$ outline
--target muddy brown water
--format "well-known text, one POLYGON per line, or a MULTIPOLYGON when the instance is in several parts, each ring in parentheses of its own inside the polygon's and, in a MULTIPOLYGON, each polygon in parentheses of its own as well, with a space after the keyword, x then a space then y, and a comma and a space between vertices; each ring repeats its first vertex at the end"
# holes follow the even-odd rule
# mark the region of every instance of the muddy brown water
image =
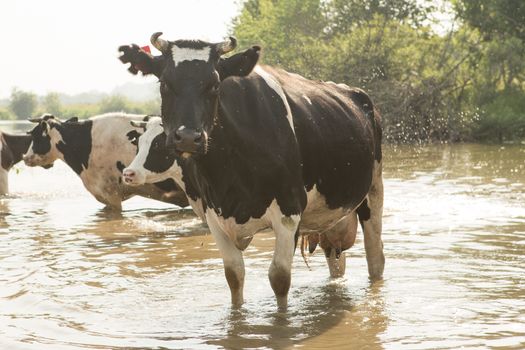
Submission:
POLYGON ((240 310, 232 310, 219 254, 207 229, 188 211, 146 199, 134 198, 126 202, 122 214, 107 213, 83 188, 79 179, 60 161, 50 170, 28 168, 20 164, 10 175, 11 195, 0 198, 0 349, 239 349, 244 348, 365 349, 525 349, 525 146, 457 145, 385 147, 385 192, 384 239, 386 262, 384 280, 371 284, 368 279, 361 231, 354 247, 347 254, 346 278, 330 280, 322 252, 318 250, 309 259, 311 270, 307 268, 297 252, 295 257, 289 311, 278 313, 267 276, 274 239, 271 233, 259 234, 245 254, 246 267, 245 304, 240 310))

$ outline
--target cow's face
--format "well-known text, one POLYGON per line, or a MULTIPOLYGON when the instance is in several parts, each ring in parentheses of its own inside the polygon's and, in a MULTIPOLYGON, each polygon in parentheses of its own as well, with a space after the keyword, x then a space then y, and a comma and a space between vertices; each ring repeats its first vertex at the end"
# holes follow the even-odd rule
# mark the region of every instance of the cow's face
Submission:
POLYGON ((152 44, 163 53, 161 58, 149 56, 135 45, 129 46, 122 46, 118 49, 124 54, 120 58, 123 63, 131 63, 130 72, 135 73, 139 70, 145 74, 154 74, 159 78, 162 103, 161 107, 163 126, 166 137, 166 147, 176 153, 187 156, 207 153, 210 133, 215 123, 218 111, 220 85, 221 81, 229 76, 243 76, 249 74, 258 61, 260 48, 255 46, 248 50, 225 59, 220 59, 222 55, 234 49, 236 45, 236 41, 233 37, 224 42, 215 44, 199 41, 178 40, 173 42, 164 40, 159 38, 162 33, 154 33, 151 39, 152 44))
POLYGON ((123 170, 123 179, 126 184, 134 186, 162 181, 172 176, 170 171, 173 166, 177 166, 174 155, 165 146, 166 138, 160 117, 153 117, 147 122, 132 122, 133 126, 144 129, 144 133, 138 138, 138 152, 131 164, 123 170))
MULTIPOLYGON (((221 54, 228 51, 218 48, 228 44, 213 44, 197 41, 177 41, 168 43, 169 48, 166 52, 168 56, 166 66, 160 78, 160 87, 162 102, 161 108, 163 125, 166 135, 166 146, 184 155, 206 154, 208 143, 208 136, 212 130, 218 109, 218 96, 220 84, 220 79, 217 66, 221 54)), ((235 43, 229 42, 230 50, 234 48, 235 43)))
POLYGON ((26 165, 31 166, 41 166, 47 168, 52 166, 55 160, 59 158, 60 154, 56 146, 62 139, 61 135, 58 129, 60 122, 50 115, 46 115, 32 122, 38 123, 32 130, 28 132, 32 138, 32 142, 23 158, 26 165))

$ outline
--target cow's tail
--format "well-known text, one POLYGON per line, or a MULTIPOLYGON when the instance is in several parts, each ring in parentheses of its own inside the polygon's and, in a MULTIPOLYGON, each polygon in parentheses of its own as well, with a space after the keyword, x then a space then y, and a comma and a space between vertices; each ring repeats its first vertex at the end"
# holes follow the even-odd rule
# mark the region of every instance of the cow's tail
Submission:
POLYGON ((374 137, 374 143, 375 147, 374 152, 374 156, 376 161, 381 162, 382 156, 381 144, 382 140, 382 129, 381 116, 377 108, 368 94, 364 90, 357 88, 352 88, 352 98, 356 103, 361 108, 372 125, 374 137))

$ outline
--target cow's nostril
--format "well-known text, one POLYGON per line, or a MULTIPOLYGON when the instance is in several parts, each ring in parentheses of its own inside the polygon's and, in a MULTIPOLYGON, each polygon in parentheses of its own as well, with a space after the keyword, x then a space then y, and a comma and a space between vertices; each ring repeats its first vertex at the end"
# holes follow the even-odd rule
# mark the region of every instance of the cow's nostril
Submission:
POLYGON ((135 173, 134 171, 127 170, 129 171, 125 171, 123 175, 126 177, 132 177, 136 174, 135 173))

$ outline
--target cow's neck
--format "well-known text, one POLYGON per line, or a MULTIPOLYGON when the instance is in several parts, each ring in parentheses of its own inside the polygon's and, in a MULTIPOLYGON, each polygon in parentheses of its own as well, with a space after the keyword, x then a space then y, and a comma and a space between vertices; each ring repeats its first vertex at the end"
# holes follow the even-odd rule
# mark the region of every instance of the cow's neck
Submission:
POLYGON ((235 142, 227 134, 225 129, 216 125, 210 136, 213 141, 208 152, 202 156, 183 161, 183 180, 185 184, 187 195, 193 200, 200 198, 204 207, 213 208, 217 214, 225 218, 234 217, 237 223, 243 223, 253 217, 258 218, 262 216, 273 198, 263 195, 258 191, 261 187, 257 185, 252 173, 253 165, 244 155, 242 147, 236 147, 235 142))
POLYGON ((5 144, 2 148, 2 168, 8 170, 15 164, 22 160, 23 155, 27 150, 31 142, 31 136, 26 134, 15 135, 11 134, 3 133, 3 137, 5 144))
POLYGON ((56 147, 60 151, 62 160, 69 166, 79 175, 81 174, 83 170, 87 169, 92 146, 91 130, 92 128, 92 121, 88 120, 83 122, 73 123, 65 123, 57 127, 63 139, 57 143, 56 147))

